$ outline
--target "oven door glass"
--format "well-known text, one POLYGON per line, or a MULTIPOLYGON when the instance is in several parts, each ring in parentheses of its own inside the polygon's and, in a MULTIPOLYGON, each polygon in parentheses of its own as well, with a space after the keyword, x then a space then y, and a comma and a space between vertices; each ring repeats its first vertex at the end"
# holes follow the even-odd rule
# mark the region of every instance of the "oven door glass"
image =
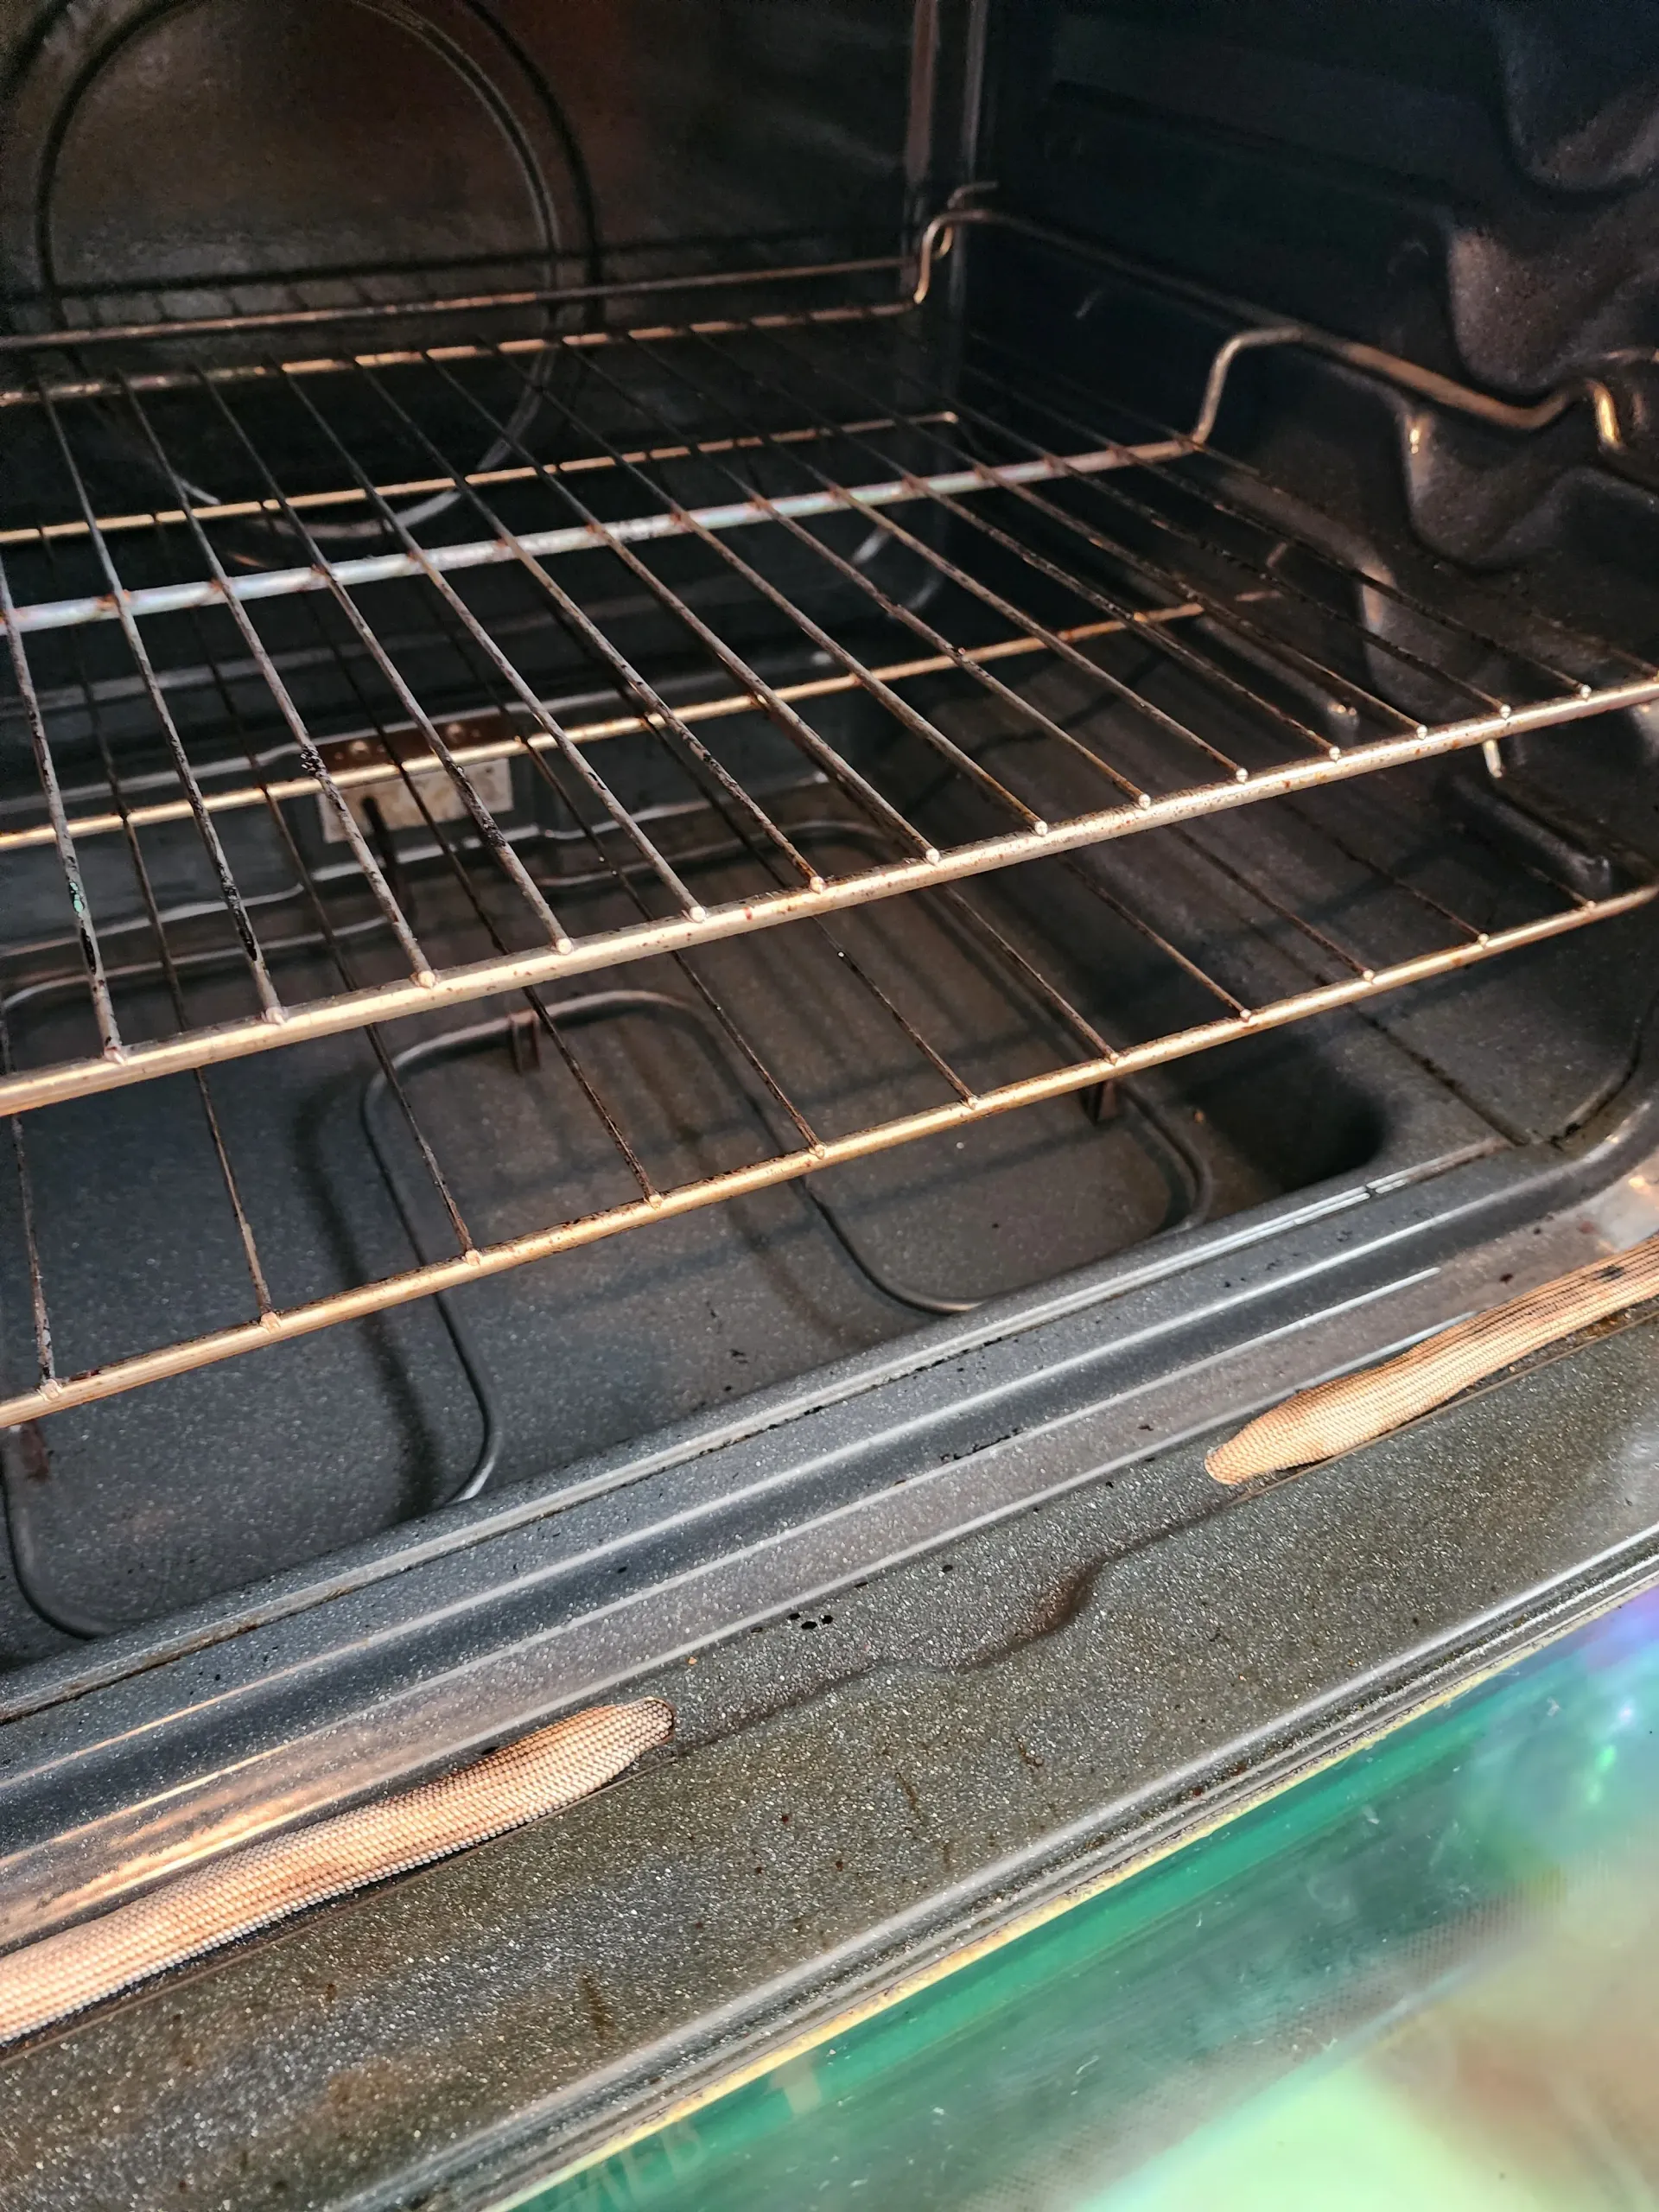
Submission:
POLYGON ((950 2208, 957 2212, 1244 2212, 1425 2206, 1572 2212, 1651 2202, 1659 2192, 1659 2106, 1650 2091, 1658 2045, 1659 1896, 1651 1879, 1659 1798, 1659 1592, 1637 1599, 1174 1853, 947 1968, 639 2139, 588 2161, 516 2200, 541 2212, 773 2212, 781 2206, 950 2208))

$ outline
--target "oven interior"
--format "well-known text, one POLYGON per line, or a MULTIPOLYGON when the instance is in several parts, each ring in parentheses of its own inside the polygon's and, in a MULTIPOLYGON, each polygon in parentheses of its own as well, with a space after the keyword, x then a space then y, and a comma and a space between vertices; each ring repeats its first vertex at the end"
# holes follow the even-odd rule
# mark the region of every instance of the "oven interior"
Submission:
POLYGON ((1316 1188, 1395 1183, 1508 1147, 1563 1142, 1631 1096, 1652 993, 1659 691, 1652 607, 1645 138, 1608 51, 1550 9, 1079 6, 745 6, 198 5, 11 11, 4 171, 0 861, 6 1170, 0 1194, 0 1659, 13 1666, 192 1606, 474 1497, 575 1469, 959 1313, 1316 1188))
MULTIPOLYGON (((0 0, 0 1949, 75 1922, 239 1842, 435 1772, 571 1709, 646 1691, 674 1704, 675 1742, 569 1814, 319 1912, 3 2054, 0 2158, 9 2205, 214 2202, 476 2212, 812 2037, 1380 1732, 1659 1574, 1653 1326, 1615 1326, 1327 1468, 1224 1494, 1203 1462, 1224 1424, 1655 1231, 1659 474, 1653 433, 1659 18, 1635 0, 0 0)), ((1339 2027, 1399 2018, 1411 1988, 1321 1983, 1339 2027)), ((1444 1921, 1446 1967, 1503 1932, 1473 1893, 1444 1921)), ((1254 2009, 1249 2065, 1293 2065, 1306 2027, 1254 2009)), ((960 2196, 946 2158, 902 2184, 918 2207, 960 2196)), ((810 2058, 762 2091, 795 2110, 810 2058)))

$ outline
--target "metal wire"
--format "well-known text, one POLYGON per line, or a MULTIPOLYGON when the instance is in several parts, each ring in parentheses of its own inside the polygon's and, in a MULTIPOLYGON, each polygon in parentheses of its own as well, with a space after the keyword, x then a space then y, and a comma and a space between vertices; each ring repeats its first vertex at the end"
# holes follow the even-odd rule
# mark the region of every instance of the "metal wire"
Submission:
MULTIPOLYGON (((1552 695, 1507 702, 1438 657, 1498 642, 1488 628, 1312 546, 1331 571, 1423 617, 1409 643, 1377 633, 1254 549, 1290 536, 1242 506, 1210 461, 1195 474, 1178 435, 1133 447, 1065 412, 1046 365, 1016 380, 970 361, 973 397, 928 386, 914 346, 872 347, 897 321, 857 308, 653 331, 613 330, 587 359, 592 391, 632 417, 619 435, 563 397, 539 408, 580 449, 542 459, 520 409, 492 406, 480 378, 523 373, 511 340, 363 358, 327 381, 356 429, 289 364, 266 364, 258 391, 294 410, 283 446, 334 472, 389 550, 331 561, 306 522, 297 493, 207 364, 168 386, 177 408, 193 390, 252 473, 253 501, 192 508, 186 462, 149 412, 144 376, 109 378, 173 490, 176 531, 192 549, 197 574, 124 576, 80 459, 72 400, 37 392, 101 592, 14 603, 0 575, 0 613, 41 791, 32 812, 0 814, 0 874, 36 850, 54 852, 79 934, 99 1053, 0 1077, 0 1109, 16 1111, 510 988, 531 988, 1014 864, 1659 696, 1659 676, 1625 650, 1620 682, 1586 683, 1534 649, 1503 648, 1552 695), (117 1027, 79 848, 112 832, 127 841, 189 820, 262 1000, 257 1016, 128 1039, 117 1027), (407 962, 407 976, 289 1006, 276 1001, 242 885, 213 824, 224 812, 285 810, 320 796, 407 962), (575 938, 485 803, 474 774, 484 760, 554 754, 649 864, 672 909, 575 938), (172 760, 177 795, 67 804, 28 640, 73 612, 114 624, 172 760), (413 772, 443 779, 532 926, 530 944, 480 931, 477 957, 435 966, 409 925, 365 823, 367 794, 413 772), (147 626, 167 612, 230 623, 302 772, 236 784, 189 755, 147 626), (713 912, 695 898, 599 758, 610 739, 645 736, 701 789, 713 780, 793 872, 713 912), (345 768, 325 756, 254 611, 289 589, 326 594, 396 708, 380 756, 345 768), (747 715, 762 717, 893 836, 893 854, 826 882, 790 843, 734 758, 700 732, 747 715), (992 776, 917 697, 914 686, 943 676, 967 683, 1040 742, 1068 744, 1103 777, 1103 804, 1054 823, 1005 775, 992 776), (1007 823, 949 847, 912 818, 878 750, 853 754, 817 721, 813 702, 860 694, 901 734, 926 745, 1007 823), (510 562, 623 709, 573 727, 550 713, 498 618, 460 589, 465 570, 510 562), (500 690, 499 739, 450 742, 454 709, 391 651, 376 591, 409 579, 435 620, 460 626, 500 690), (599 588, 556 557, 607 552, 734 690, 677 707, 618 642, 599 588), (731 582, 770 608, 827 671, 778 683, 647 555, 661 539, 690 540, 731 582), (1223 746, 1118 672, 1108 641, 1131 633, 1250 723, 1262 759, 1223 746), (1132 718, 1136 746, 1123 754, 1097 732, 1084 746, 1003 671, 1033 657, 1058 664, 1132 718), (1282 609, 1440 685, 1459 720, 1420 724, 1278 620, 1282 609), (831 523, 855 516, 954 594, 943 612, 895 596, 832 541, 831 523), (925 651, 886 658, 800 582, 779 582, 772 553, 784 541, 925 651), (213 544, 211 516, 252 507, 308 555, 303 569, 237 572, 213 544), (423 543, 391 498, 444 486, 486 527, 480 541, 423 543), (1372 726, 1357 742, 1334 743, 1246 674, 1242 655, 1372 726), (438 406, 488 423, 505 448, 504 471, 451 467, 438 406), (406 480, 375 469, 354 448, 366 404, 429 473, 406 480), (655 512, 610 516, 574 487, 583 468, 612 487, 640 486, 655 512), (523 527, 500 504, 539 490, 565 503, 554 530, 523 527), (673 472, 719 471, 735 497, 712 506, 684 499, 673 472), (1094 620, 1039 616, 1002 579, 1015 573, 1094 620), (893 438, 927 437, 944 468, 893 471, 893 438), (896 514, 905 505, 936 513, 959 534, 950 553, 896 514), (1042 408, 1076 440, 1050 448, 1020 426, 1042 408), (1074 486, 1094 500, 1100 520, 1057 496, 1074 486), (740 526, 759 531, 753 557, 730 539, 740 526), (1053 557, 1068 537, 1084 556, 1074 569, 1053 557), (760 484, 761 464, 805 489, 760 484), (1020 458, 988 461, 970 435, 1020 458), (1213 772, 1195 784, 1180 748, 1213 772), (1244 588, 1217 588, 1224 563, 1244 588), (1123 531, 1156 533, 1152 552, 1123 531)), ((1567 658, 1605 658, 1586 637, 1567 658)))
POLYGON ((222 316, 68 326, 54 330, 0 333, 0 353, 29 353, 101 342, 131 342, 294 327, 307 327, 453 315, 477 315, 523 306, 575 304, 614 298, 635 299, 664 294, 887 273, 902 267, 902 257, 887 254, 853 259, 616 280, 572 286, 521 288, 397 301, 367 299, 324 306, 238 313, 222 316))
MULTIPOLYGON (((67 509, 2 519, 19 588, 0 564, 0 614, 34 791, 0 800, 0 901, 11 880, 37 934, 12 931, 21 985, 0 995, 0 1109, 10 1128, 36 1375, 0 1405, 1 1428, 470 1282, 574 1247, 1136 1072, 1633 911, 1656 894, 1631 868, 1597 899, 1512 863, 1527 917, 1495 929, 1321 817, 1302 829, 1434 944, 1403 960, 1369 950, 1207 821, 1265 801, 1309 804, 1319 787, 1659 697, 1659 674, 1636 652, 1541 617, 1547 648, 1505 641, 1516 611, 1467 579, 1446 594, 1351 562, 1270 506, 1273 487, 1209 445, 1232 362, 1284 334, 1247 329, 1222 343, 1191 432, 1153 422, 1139 443, 1096 427, 1097 404, 1061 371, 971 336, 957 381, 890 309, 852 307, 293 363, 198 364, 34 386, 1 423, 35 423, 67 509), (26 1115, 170 1071, 190 1071, 254 1290, 254 1318, 64 1376, 55 1366, 26 1115), (359 1029, 455 1239, 450 1255, 426 1250, 417 1202, 395 1185, 418 1264, 282 1304, 270 1291, 210 1070, 224 1060, 359 1029), (388 1041, 389 1022, 507 994, 551 1046, 638 1196, 480 1244, 400 1077, 429 1047, 388 1041), (631 1095, 596 1079, 550 985, 662 957, 672 961, 767 1141, 741 1167, 665 1183, 645 1154, 631 1095), (884 1024, 931 1103, 830 1135, 732 980, 716 986, 705 948, 800 921, 798 944, 884 1024), (1160 1036, 1110 1033, 1068 995, 1048 951, 1004 925, 968 887, 1026 863, 1053 868, 1214 1011, 1160 1036), (879 900, 948 918, 1046 1065, 981 1089, 942 1046, 925 977, 886 978, 834 918, 879 900), (1087 850, 1163 833, 1214 909, 1311 978, 1288 992, 1221 959, 1194 917, 1173 920, 1087 850), (92 406, 120 408, 175 504, 158 514, 104 512, 92 406), (15 1012, 44 990, 88 1011, 97 1050, 48 1065, 20 1065, 15 1012), (185 984, 198 969, 251 979, 257 1014, 202 1023, 185 984), (1041 763, 1061 760, 1099 784, 1101 804, 1051 820, 1041 763), (1422 723, 1379 690, 1381 668, 1439 689, 1451 719, 1422 723), (312 519, 345 505, 377 538, 349 559, 332 558, 312 519), (196 498, 198 439, 245 473, 245 498, 196 498), (279 994, 272 962, 321 950, 338 988, 279 994), (556 393, 525 368, 564 345, 586 370, 556 393), (1410 616, 1406 643, 1354 612, 1354 588, 1410 616), (107 868, 82 860, 115 836, 137 898, 129 912, 107 868), (480 770, 517 763, 512 814, 489 804, 480 770), (311 918, 304 938, 273 936, 264 912, 298 900, 311 918), (914 590, 873 573, 873 547, 915 564, 914 590), (573 656, 595 711, 559 711, 573 656), (500 467, 451 459, 480 424, 500 467), (838 862, 820 832, 827 799, 847 810, 838 862), (575 842, 594 863, 586 875, 539 866, 575 842), (1018 678, 1063 672, 1077 710, 1018 678), (148 934, 154 962, 105 958, 136 931, 148 934), (1309 555, 1332 590, 1285 566, 1281 544, 1309 555), (415 930, 416 901, 429 930, 442 906, 442 965, 415 930), (1310 699, 1339 719, 1340 743, 1302 717, 1310 699), (569 901, 585 887, 607 902, 582 927, 569 901), (699 896, 696 873, 718 855, 721 898, 699 896), (42 885, 60 888, 68 933, 48 916, 42 885), (137 749, 115 706, 148 719, 137 749), (136 1033, 163 1003, 173 1029, 136 1033), (340 857, 314 857, 326 824, 340 857)), ((484 1473, 498 1439, 485 1406, 484 1473)))
MULTIPOLYGON (((1652 883, 1638 883, 1589 904, 1573 899, 1529 920, 1471 936, 1472 925, 1459 921, 1458 943, 1395 962, 1361 959, 1334 943, 1317 923, 1305 924, 1308 941, 1337 956, 1347 973, 1252 1006, 1107 887, 1090 878, 1090 891, 1182 970, 1204 981, 1222 1003, 1217 1018, 1159 1037, 1065 1058, 1043 1072, 978 1090, 963 1083, 883 987, 856 962, 845 969, 891 1014, 900 1033, 951 1089, 949 1099, 840 1135, 786 1144, 763 1158, 508 1239, 275 1312, 255 1324, 232 1326, 67 1377, 54 1376, 0 1402, 0 1427, 14 1427, 54 1409, 84 1403, 436 1293, 639 1227, 789 1181, 1030 1104, 1081 1092, 1236 1038, 1256 1034, 1481 962, 1637 908, 1656 897, 1652 883)), ((1192 856, 1255 904, 1272 926, 1294 912, 1275 889, 1215 852, 1198 850, 1192 856)), ((1002 988, 1014 1001, 1052 1013, 1064 996, 1027 956, 1002 963, 1002 988)), ((399 1100, 441 1192, 448 1187, 405 1098, 399 1100)), ((787 1098, 788 1090, 749 1038, 745 1051, 768 1071, 768 1093, 787 1098)), ((993 950, 999 940, 994 928, 977 940, 993 950)), ((739 1027, 721 999, 723 1022, 739 1027)), ((396 1067, 381 1063, 394 1086, 396 1067)))
MULTIPOLYGON (((269 1285, 241 1189, 229 1157, 207 1071, 200 1067, 191 1072, 219 1174, 236 1224, 259 1313, 272 1310, 269 1285)), ((127 819, 125 844, 175 1020, 181 1029, 188 1025, 183 982, 168 935, 140 839, 127 819)), ((123 816, 129 816, 124 786, 100 709, 88 683, 81 657, 75 653, 77 673, 110 789, 123 816)), ((253 933, 245 909, 238 918, 237 937, 245 954, 253 933)), ((264 954, 254 943, 260 975, 265 975, 264 954)), ((266 976, 269 1005, 279 1004, 266 976)))
MULTIPOLYGON (((1052 466, 1057 483, 1075 483, 1170 538, 1185 552, 1201 551, 1270 587, 1270 598, 1299 600, 1316 612, 1324 626, 1351 632, 1488 712, 1502 711, 1502 700, 1360 625, 1347 611, 1318 600, 1269 563, 1188 525, 1179 526, 1158 508, 1125 491, 1116 480, 1071 468, 1067 461, 995 416, 959 398, 952 415, 1052 466)), ((1158 591, 1191 596, 1221 628, 1266 648, 1272 662, 1306 673, 1328 694, 1345 695, 1389 725, 1412 726, 1415 719, 1243 612, 1236 594, 1219 595, 1185 572, 1156 561, 1024 484, 1003 485, 992 477, 987 488, 1002 489, 1054 529, 1071 533, 1158 591)), ((1112 449, 1188 497, 1236 520, 1259 523, 1166 461, 1146 459, 1144 449, 1113 441, 1112 449)), ((986 464, 959 442, 937 428, 937 418, 927 425, 931 437, 970 467, 984 470, 986 464)), ((1221 673, 1184 648, 1164 640, 1165 649, 1214 683, 1221 673)), ((1004 397, 1017 404, 1022 397, 1003 380, 995 380, 1004 397)), ((1247 688, 1227 683, 1255 706, 1265 703, 1247 688)), ((835 379, 851 386, 856 380, 836 366, 835 379)), ((905 428, 922 429, 922 416, 904 417, 905 428)), ((1318 743, 1318 734, 1295 724, 1309 741, 1318 743)), ((970 361, 968 374, 992 382, 970 361)))
MULTIPOLYGON (((1228 496, 1212 477, 1173 465, 1193 455, 1193 445, 1179 429, 1128 402, 1119 401, 1117 411, 1167 441, 1174 449, 1169 459, 1147 460, 1145 446, 1122 448, 1140 454, 1142 472, 1219 516, 1261 532, 1265 521, 1277 537, 1313 557, 1347 584, 1356 582, 1447 634, 1488 646, 1569 690, 1583 688, 1579 678, 1539 653, 1535 644, 1500 639, 1471 618, 1471 606, 1495 608, 1494 594, 1479 578, 1418 550, 1418 557, 1452 585, 1458 613, 1367 568, 1361 572, 1344 565, 1333 550, 1274 514, 1268 517, 1228 496)), ((1052 362, 1039 363, 987 333, 974 334, 972 353, 994 356, 1007 365, 994 377, 970 358, 968 372, 1001 395, 1041 412, 1064 429, 1078 423, 1071 407, 1090 405, 1093 395, 1052 362), (1052 394, 1065 393, 1071 406, 1062 407, 1052 394)), ((1650 670, 1651 661, 1586 628, 1580 620, 1571 626, 1534 603, 1524 608, 1529 626, 1553 631, 1566 642, 1588 646, 1633 670, 1650 670)), ((1275 488, 1262 471, 1234 454, 1225 456, 1227 476, 1270 493, 1275 488)), ((991 417, 1002 435, 1021 442, 999 417, 991 417)), ((1318 611, 1327 619, 1342 612, 1320 601, 1318 611)), ((1452 679, 1433 664, 1422 664, 1442 683, 1452 679)), ((1368 643, 1383 644, 1375 631, 1366 631, 1368 643)))

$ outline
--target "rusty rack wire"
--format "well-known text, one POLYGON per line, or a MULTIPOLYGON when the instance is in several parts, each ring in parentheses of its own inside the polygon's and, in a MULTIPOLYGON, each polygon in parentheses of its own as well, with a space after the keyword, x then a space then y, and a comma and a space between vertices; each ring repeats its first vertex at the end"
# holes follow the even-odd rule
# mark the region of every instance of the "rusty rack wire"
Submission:
MULTIPOLYGON (((874 916, 809 922, 790 943, 795 986, 830 1033, 887 1027, 909 1109, 867 1119, 861 1086, 805 1088, 750 1007, 754 991, 736 946, 628 963, 599 992, 558 1001, 531 986, 503 1017, 399 1048, 394 1027, 365 1032, 365 1071, 424 1184, 425 1213, 448 1224, 448 1255, 292 1306, 276 1302, 236 1164, 236 1128, 205 1070, 196 1074, 202 1139, 217 1164, 245 1267, 250 1319, 67 1376, 57 1371, 37 1220, 55 1198, 73 1214, 73 1195, 33 1188, 23 1116, 10 1122, 38 1362, 35 1383, 0 1402, 1 1428, 385 1310, 614 1236, 1059 1097, 1096 1100, 1103 1089, 1173 1060, 1444 976, 1634 909, 1654 898, 1650 882, 1613 878, 1592 896, 1525 869, 1459 874, 1361 849, 1351 826, 1299 816, 1252 838, 1217 836, 1218 825, 1167 829, 1135 847, 1140 869, 1130 880, 1065 855, 1015 870, 1057 873, 1122 955, 1127 933, 1149 969, 1184 991, 1192 1013, 1175 1027, 1138 1038, 1121 1018, 1109 1033, 1060 961, 1007 919, 987 885, 918 892, 874 916), (458 1043, 532 1058, 561 1080, 564 1108, 612 1157, 615 1201, 493 1243, 476 1236, 415 1099, 410 1071, 427 1051, 451 1053, 458 1043), (677 1011, 711 1037, 751 1108, 752 1138, 741 1163, 665 1184, 653 1171, 642 1104, 599 1072, 582 1033, 600 1011, 637 1008, 677 1011), (944 997, 889 957, 922 906, 967 943, 996 997, 986 1029, 1027 1072, 983 1080, 980 1037, 951 1037, 944 997), (886 918, 889 957, 855 925, 886 918), (1160 910, 1160 887, 1179 880, 1173 918, 1160 910), (1327 872, 1307 878, 1310 843, 1327 872)), ((134 962, 122 981, 181 992, 201 969, 223 970, 222 953, 134 962)), ((645 874, 613 835, 595 834, 590 874, 631 903, 645 874)), ((682 866, 696 873, 690 832, 714 829, 728 860, 749 844, 734 814, 711 806, 681 820, 682 866)), ((802 799, 822 803, 823 785, 804 785, 791 796, 798 843, 858 842, 859 824, 798 819, 802 799)), ((317 899, 318 927, 284 950, 345 955, 317 899)), ((455 842, 445 842, 450 874, 465 868, 455 842)), ((27 991, 13 998, 6 1027, 16 1028, 27 991)))
POLYGON ((39 1374, 0 1406, 10 1426, 1040 1100, 1066 1095, 1629 912, 1656 895, 1646 879, 1610 866, 1593 892, 1535 875, 1514 910, 1470 910, 1345 844, 1346 861, 1416 916, 1410 948, 1364 946, 1212 833, 1243 807, 1310 804, 1338 784, 1497 742, 1659 696, 1659 671, 1636 654, 1419 561, 1363 563, 1210 442, 1226 379, 1263 330, 1224 338, 1185 427, 1153 422, 982 337, 947 346, 909 302, 875 302, 317 356, 193 359, 175 343, 124 368, 57 347, 0 391, 0 429, 16 460, 0 526, 0 604, 12 690, 0 700, 0 909, 5 922, 0 1105, 10 1118, 39 1374), (191 1077, 247 1264, 250 1318, 69 1376, 57 1372, 29 1163, 29 1116, 153 1077, 191 1077), (394 1090, 454 1239, 453 1255, 296 1304, 274 1298, 211 1082, 219 1064, 354 1030, 394 1090), (625 1201, 496 1243, 477 1242, 398 1082, 391 1026, 508 994, 566 1070, 634 1185, 625 1201), (593 1081, 549 986, 666 964, 721 1034, 770 1118, 776 1142, 746 1165, 660 1188, 627 1128, 627 1107, 593 1081), (787 923, 881 1007, 939 1095, 912 1111, 837 1129, 803 1106, 705 962, 715 947, 787 923), (839 934, 861 906, 945 900, 1020 1005, 1059 1029, 1046 1065, 988 1086, 963 1072, 839 934), (995 915, 995 878, 1033 867, 1068 869, 1208 1001, 1204 1015, 1149 1036, 1110 1033, 995 915), (1246 931, 1290 932, 1314 968, 1266 994, 1135 905, 1090 850, 1179 839, 1246 931), (716 824, 735 857, 712 892, 684 855, 692 823, 716 824), (800 792, 849 825, 835 865, 801 829, 800 792), (572 889, 573 854, 616 893, 598 915, 572 889), (14 1011, 44 988, 56 995, 47 1047, 14 1011))

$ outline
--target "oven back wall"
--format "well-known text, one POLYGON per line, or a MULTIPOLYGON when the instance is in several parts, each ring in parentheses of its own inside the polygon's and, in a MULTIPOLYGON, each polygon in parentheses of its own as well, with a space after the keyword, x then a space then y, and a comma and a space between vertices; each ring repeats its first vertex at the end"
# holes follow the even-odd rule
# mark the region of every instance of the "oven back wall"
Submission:
MULTIPOLYGON (((1224 291, 1380 346, 1487 391, 1528 402, 1593 368, 1611 384, 1628 441, 1643 442, 1659 391, 1650 353, 1659 335, 1659 14, 1630 1, 1382 0, 1334 7, 1312 0, 1024 0, 1001 13, 997 111, 982 174, 998 179, 997 200, 1224 291)), ((1597 469, 1587 408, 1569 408, 1550 429, 1521 440, 1395 397, 1395 445, 1409 524, 1433 547, 1459 559, 1508 563, 1548 552, 1571 592, 1595 570, 1616 571, 1633 528, 1651 531, 1651 493, 1597 469)))
POLYGON ((628 273, 656 267, 650 247, 700 238, 727 265, 755 238, 797 237, 809 257, 869 240, 891 251, 900 213, 911 42, 910 9, 885 0, 845 0, 832 10, 784 0, 581 0, 553 9, 524 0, 6 0, 0 22, 0 295, 73 303, 76 295, 162 286, 169 314, 206 310, 200 290, 237 281, 238 304, 255 304, 246 280, 297 273, 305 302, 328 298, 327 271, 522 264, 534 281, 582 282, 596 253, 630 249, 628 273))
POLYGON ((1142 254, 1217 286, 1400 352, 1489 388, 1519 394, 1548 388, 1596 355, 1655 340, 1659 229, 1659 15, 1631 0, 1369 0, 1365 6, 1297 0, 1026 0, 1003 15, 999 129, 986 172, 1028 212, 1142 254))

